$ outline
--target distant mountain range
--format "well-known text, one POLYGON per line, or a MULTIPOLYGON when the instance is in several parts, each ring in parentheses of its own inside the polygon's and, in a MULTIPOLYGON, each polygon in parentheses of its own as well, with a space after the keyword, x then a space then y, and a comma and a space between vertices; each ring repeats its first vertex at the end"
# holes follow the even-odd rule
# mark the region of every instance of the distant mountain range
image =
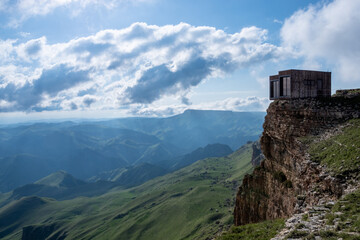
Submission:
POLYGON ((89 179, 90 182, 95 182, 100 180, 116 182, 119 185, 125 187, 131 187, 139 185, 151 179, 182 168, 188 166, 197 161, 203 159, 213 157, 221 157, 229 155, 233 152, 229 146, 222 144, 210 144, 203 148, 199 148, 188 154, 187 154, 173 158, 169 158, 168 160, 162 162, 158 162, 156 165, 145 162, 140 164, 128 167, 115 169, 110 171, 103 172, 89 179))
MULTIPOLYGON (((52 174, 34 183, 16 189, 12 192, 0 195, 0 238, 5 240, 10 239, 127 239, 141 240, 147 239, 208 239, 227 228, 232 222, 232 215, 235 193, 244 175, 253 169, 251 162, 252 150, 251 144, 247 144, 235 152, 225 157, 200 160, 189 166, 149 181, 141 185, 126 189, 119 187, 106 188, 102 184, 110 182, 100 181, 91 184, 77 179, 62 171, 52 174), (87 196, 74 198, 74 196, 87 196)), ((132 175, 143 179, 144 171, 153 168, 147 163, 139 164, 138 171, 132 175)), ((113 174, 113 180, 132 179, 119 171, 113 174)), ((202 152, 208 152, 210 146, 194 151, 192 156, 202 152)), ((131 172, 134 168, 130 167, 126 171, 131 172)))
POLYGON ((165 142, 184 150, 190 152, 200 147, 206 146, 208 144, 219 143, 229 145, 233 150, 237 149, 249 140, 257 140, 262 132, 262 126, 266 112, 239 112, 225 111, 203 110, 187 110, 182 114, 167 118, 129 118, 110 120, 101 123, 107 126, 130 129, 148 134, 153 135, 165 142))
POLYGON ((228 144, 233 150, 250 140, 256 140, 262 131, 262 124, 265 114, 261 112, 253 112, 207 111, 189 110, 177 116, 166 118, 131 118, 117 119, 105 121, 76 123, 72 122, 50 123, 41 123, 4 126, 0 128, 0 192, 6 192, 26 184, 31 183, 52 173, 63 170, 79 179, 85 180, 105 172, 111 172, 118 177, 117 181, 126 186, 134 186, 154 177, 190 164, 199 159, 211 156, 222 156, 228 154, 229 149, 219 148, 209 155, 208 150, 196 150, 211 143, 228 144), (151 175, 138 169, 152 168, 151 175), (134 179, 135 171, 144 175, 136 177, 137 182, 128 179, 134 179), (199 152, 186 155, 195 150, 199 152), (201 151, 207 152, 202 155, 201 151))
POLYGON ((105 193, 118 184, 112 182, 104 181, 100 181, 93 183, 89 183, 75 178, 71 175, 63 171, 59 171, 52 174, 34 183, 25 185, 14 189, 10 197, 5 202, 16 200, 20 199, 25 196, 33 196, 46 197, 53 198, 57 200, 63 200, 70 199, 81 196, 88 197, 100 195, 105 193))
POLYGON ((77 179, 64 171, 59 171, 51 174, 35 182, 18 187, 13 190, 7 200, 3 202, 0 206, 27 196, 33 196, 53 198, 57 200, 64 200, 71 199, 82 196, 83 197, 89 197, 101 195, 113 188, 123 189, 140 185, 156 177, 164 175, 170 172, 187 166, 199 160, 211 157, 220 157, 228 155, 232 153, 232 150, 227 145, 217 144, 206 145, 206 148, 199 148, 191 153, 180 157, 171 162, 172 164, 170 168, 165 168, 148 163, 141 163, 141 164, 124 168, 120 168, 100 173, 100 174, 89 179, 89 181, 84 181, 77 179))

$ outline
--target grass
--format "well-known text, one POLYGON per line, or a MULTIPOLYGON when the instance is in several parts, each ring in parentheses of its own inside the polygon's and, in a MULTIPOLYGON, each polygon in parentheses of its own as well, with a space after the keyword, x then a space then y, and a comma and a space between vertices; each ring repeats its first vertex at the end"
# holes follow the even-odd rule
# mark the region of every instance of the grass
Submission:
POLYGON ((316 240, 315 236, 319 236, 324 240, 340 240, 338 239, 347 240, 358 240, 360 239, 359 236, 348 234, 343 233, 335 231, 329 230, 323 230, 325 231, 320 231, 315 234, 310 234, 303 237, 302 239, 309 240, 316 240))
POLYGON ((306 231, 303 231, 295 229, 296 230, 291 231, 287 236, 287 238, 288 238, 292 239, 293 238, 297 239, 305 237, 309 235, 310 234, 306 231))
MULTIPOLYGON (((355 192, 347 195, 342 199, 337 202, 333 207, 330 214, 326 215, 326 220, 332 223, 336 217, 340 219, 339 223, 338 230, 349 232, 354 232, 360 234, 360 189, 355 192)), ((359 238, 360 240, 360 235, 359 238)))
POLYGON ((326 140, 311 144, 309 150, 312 160, 318 162, 327 166, 336 174, 341 174, 349 171, 351 172, 359 170, 360 164, 360 119, 353 119, 348 122, 349 126, 345 127, 342 133, 332 137, 326 140))
POLYGON ((282 229, 285 225, 284 220, 282 219, 277 219, 279 220, 266 221, 258 223, 244 225, 242 226, 232 227, 230 231, 217 238, 217 240, 252 240, 259 239, 266 240, 270 239, 276 235, 278 231, 282 229))
MULTIPOLYGON (((170 174, 149 181, 142 185, 129 189, 115 189, 103 195, 89 198, 85 197, 62 201, 48 201, 43 205, 33 208, 11 225, 15 227, 2 239, 21 239, 22 227, 30 225, 45 226, 56 224, 57 228, 53 235, 66 232, 68 239, 110 239, 148 239, 205 239, 213 236, 220 231, 225 230, 232 224, 232 215, 235 194, 244 175, 252 170, 251 159, 252 149, 249 143, 228 157, 218 158, 211 158, 199 161, 192 165, 170 174)), ((0 233, 6 230, 7 226, 0 224, 0 233)), ((0 210, 0 220, 4 219, 1 212, 6 206, 0 210)))
MULTIPOLYGON (((360 240, 360 189, 355 192, 347 195, 341 199, 332 207, 330 212, 325 215, 326 225, 332 225, 336 224, 335 230, 321 230, 317 232, 310 234, 305 234, 301 238, 310 240, 315 239, 315 236, 319 236, 323 239, 332 240, 336 240, 340 239, 347 240, 360 240)), ((291 234, 297 234, 292 232, 288 237, 295 237, 291 234)))
POLYGON ((309 214, 304 214, 302 217, 302 221, 308 221, 309 219, 309 214))

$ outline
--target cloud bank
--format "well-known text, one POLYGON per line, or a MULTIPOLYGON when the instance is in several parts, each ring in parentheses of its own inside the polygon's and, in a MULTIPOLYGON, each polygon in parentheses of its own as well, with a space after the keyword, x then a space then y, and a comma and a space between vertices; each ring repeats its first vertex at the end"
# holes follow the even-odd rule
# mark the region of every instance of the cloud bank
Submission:
POLYGON ((90 36, 76 39, 64 43, 48 44, 46 37, 30 40, 21 44, 14 40, 0 40, 0 111, 41 111, 45 110, 106 109, 130 108, 144 104, 148 105, 167 96, 180 96, 182 103, 191 104, 185 95, 193 88, 208 78, 217 77, 222 77, 238 69, 256 65, 278 57, 281 49, 266 42, 267 31, 256 27, 243 28, 240 32, 232 34, 207 26, 197 27, 184 23, 163 26, 149 25, 142 23, 134 23, 129 28, 104 30, 90 36))
POLYGON ((180 114, 188 109, 207 110, 216 110, 239 111, 246 111, 244 112, 253 111, 265 111, 268 107, 271 101, 267 98, 261 98, 254 96, 250 97, 244 98, 228 98, 223 100, 203 103, 201 104, 196 104, 189 106, 186 104, 180 104, 164 106, 141 105, 133 108, 128 111, 128 114, 137 116, 161 117, 165 117, 171 115, 180 114))
POLYGON ((333 67, 333 70, 339 73, 342 81, 353 82, 360 80, 360 70, 359 66, 360 60, 360 1, 356 0, 335 0, 326 4, 311 5, 306 9, 298 11, 285 21, 281 31, 281 35, 283 42, 283 46, 298 55, 305 58, 305 65, 317 68, 323 68, 320 62, 324 62, 333 67))

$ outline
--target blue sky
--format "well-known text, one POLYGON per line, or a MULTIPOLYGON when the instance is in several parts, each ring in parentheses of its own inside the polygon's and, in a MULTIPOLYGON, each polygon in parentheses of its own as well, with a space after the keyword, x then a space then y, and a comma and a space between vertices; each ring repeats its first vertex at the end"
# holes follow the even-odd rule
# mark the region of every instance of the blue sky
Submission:
POLYGON ((166 116, 180 113, 186 109, 215 109, 239 111, 264 111, 269 104, 267 80, 269 75, 276 74, 278 70, 297 68, 332 71, 334 89, 359 88, 360 78, 360 44, 358 40, 360 36, 360 0, 313 1, 303 0, 230 0, 224 1, 210 0, 111 0, 107 1, 91 0, 0 0, 0 117, 2 122, 57 118, 93 118, 139 116, 166 116))

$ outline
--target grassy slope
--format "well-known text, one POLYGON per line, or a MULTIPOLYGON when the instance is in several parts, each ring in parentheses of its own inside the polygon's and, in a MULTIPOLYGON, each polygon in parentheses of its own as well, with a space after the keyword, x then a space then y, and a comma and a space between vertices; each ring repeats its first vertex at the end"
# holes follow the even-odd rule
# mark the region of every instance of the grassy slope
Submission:
MULTIPOLYGON (((347 240, 360 240, 360 189, 354 192, 345 196, 338 201, 335 205, 331 207, 330 212, 325 215, 324 221, 327 226, 319 229, 316 232, 311 234, 307 231, 302 230, 304 224, 297 224, 299 225, 297 230, 291 232, 288 236, 290 238, 299 238, 307 240, 316 240, 315 236, 319 236, 323 239, 330 240, 336 240, 340 239, 347 240)), ((307 221, 307 217, 303 217, 303 221, 307 221)))
POLYGON ((334 224, 336 218, 338 218, 336 230, 337 232, 324 231, 322 235, 327 235, 333 238, 328 239, 337 239, 341 237, 345 240, 350 239, 360 239, 360 189, 355 192, 347 195, 335 204, 331 210, 331 213, 326 215, 326 223, 330 225, 334 224))
POLYGON ((232 227, 230 231, 229 232, 224 234, 220 237, 219 236, 218 240, 239 240, 237 239, 246 240, 253 240, 258 239, 265 240, 269 240, 276 235, 278 231, 282 229, 285 225, 283 219, 278 219, 278 220, 259 222, 261 223, 249 224, 245 225, 236 227, 232 227))
POLYGON ((360 119, 353 119, 348 122, 349 126, 345 127, 342 133, 332 137, 327 140, 318 142, 310 145, 310 149, 311 158, 315 161, 319 162, 327 166, 334 172, 338 175, 347 171, 360 171, 360 119))
MULTIPOLYGON (((232 224, 232 215, 235 193, 242 177, 252 169, 250 161, 252 151, 250 145, 246 145, 229 157, 205 159, 178 171, 152 180, 140 186, 126 190, 115 190, 102 196, 90 198, 81 198, 65 201, 49 201, 42 206, 38 207, 25 216, 18 220, 19 227, 4 239, 21 239, 21 227, 28 225, 41 224, 46 225, 57 223, 61 226, 57 231, 66 231, 70 239, 181 239, 205 239, 212 236, 222 228, 232 224)), ((3 210, 0 208, 0 219, 3 210)), ((4 229, 0 228, 0 232, 4 229)))

